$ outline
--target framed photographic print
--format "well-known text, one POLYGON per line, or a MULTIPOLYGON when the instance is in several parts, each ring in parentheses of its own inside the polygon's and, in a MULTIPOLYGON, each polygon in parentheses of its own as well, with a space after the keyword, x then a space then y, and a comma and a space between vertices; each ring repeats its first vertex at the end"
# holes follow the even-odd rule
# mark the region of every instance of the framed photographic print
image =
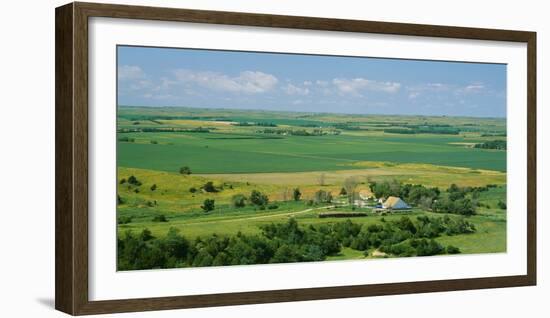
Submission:
POLYGON ((71 3, 56 9, 56 309, 75 315, 306 300, 536 285, 536 34, 532 32, 304 17, 82 3, 71 3))

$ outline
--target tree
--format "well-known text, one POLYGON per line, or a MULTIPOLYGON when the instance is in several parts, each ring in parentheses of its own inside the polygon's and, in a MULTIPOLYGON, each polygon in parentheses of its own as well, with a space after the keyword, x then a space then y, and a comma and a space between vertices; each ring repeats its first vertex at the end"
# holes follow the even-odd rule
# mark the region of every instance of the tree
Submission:
POLYGON ((332 194, 329 192, 323 190, 319 190, 315 193, 314 198, 314 202, 317 203, 331 203, 332 201, 332 194))
POLYGON ((168 221, 164 214, 159 214, 161 215, 155 215, 157 216, 153 217, 152 221, 155 222, 168 222, 168 221))
POLYGON ((149 229, 145 228, 146 229, 143 229, 139 236, 140 240, 144 241, 148 241, 154 238, 154 237, 149 229))
POLYGON ((397 181, 396 179, 392 179, 390 183, 389 181, 389 185, 390 195, 396 196, 400 196, 401 194, 401 182, 397 181))
POLYGON ((505 210, 503 209, 507 209, 507 207, 506 203, 500 200, 499 200, 497 204, 497 205, 499 208, 505 210))
POLYGON ((214 185, 212 181, 209 181, 203 185, 202 189, 203 189, 207 192, 217 192, 217 190, 214 185))
POLYGON ((232 197, 232 202, 234 206, 234 207, 238 208, 243 207, 246 205, 246 197, 242 194, 237 194, 232 197))
POLYGON ((250 202, 258 206, 264 206, 268 204, 269 200, 268 196, 264 194, 257 190, 252 190, 250 197, 250 202))
POLYGON ((131 223, 132 219, 132 217, 128 216, 119 216, 117 219, 117 224, 126 224, 131 223))
POLYGON ((355 191, 359 183, 356 177, 349 177, 344 180, 344 182, 343 187, 349 196, 348 199, 349 203, 352 204, 355 198, 355 191))
POLYGON ((150 191, 155 191, 157 189, 157 185, 155 184, 153 184, 150 189, 152 190, 150 191))
POLYGON ((319 185, 321 186, 325 186, 325 173, 321 173, 318 178, 319 185))
POLYGON ((432 198, 428 197, 422 197, 420 200, 419 204, 422 209, 426 210, 430 210, 433 202, 432 198))
POLYGON ((188 240, 184 236, 179 235, 179 231, 175 228, 170 228, 164 240, 164 251, 170 256, 172 256, 180 260, 186 259, 190 245, 188 240))
POLYGON ((133 175, 128 178, 127 182, 132 185, 139 186, 142 184, 134 175, 133 175))
POLYGON ((299 188, 295 188, 293 191, 293 197, 294 201, 299 201, 301 197, 302 194, 299 188))
POLYGON ((343 187, 342 187, 339 194, 343 196, 347 195, 347 192, 345 188, 343 187))
POLYGON ((205 201, 204 199, 203 205, 200 207, 205 211, 203 212, 208 212, 214 210, 215 206, 215 200, 213 199, 206 199, 205 201))
POLYGON ((288 201, 288 200, 291 195, 291 190, 289 188, 285 188, 282 193, 282 197, 283 201, 288 201))
POLYGON ((449 254, 457 254, 461 252, 459 248, 452 245, 448 245, 446 248, 446 252, 449 254))
POLYGON ((382 198, 392 196, 403 197, 407 197, 409 192, 413 186, 409 184, 403 186, 400 182, 395 179, 389 182, 388 181, 380 182, 371 182, 369 185, 371 192, 378 198, 382 198))
POLYGON ((180 174, 189 175, 191 174, 191 170, 188 166, 184 166, 179 169, 180 174))
POLYGON ((467 198, 455 201, 456 213, 469 216, 472 215, 476 214, 475 207, 473 203, 470 199, 467 198))

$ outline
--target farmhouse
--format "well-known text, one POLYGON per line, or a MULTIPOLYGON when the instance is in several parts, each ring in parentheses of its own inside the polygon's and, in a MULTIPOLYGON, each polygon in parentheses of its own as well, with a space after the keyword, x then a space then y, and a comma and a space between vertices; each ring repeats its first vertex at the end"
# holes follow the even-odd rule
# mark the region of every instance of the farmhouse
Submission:
POLYGON ((382 208, 388 210, 407 210, 411 209, 411 207, 399 197, 395 197, 391 196, 382 204, 382 208))

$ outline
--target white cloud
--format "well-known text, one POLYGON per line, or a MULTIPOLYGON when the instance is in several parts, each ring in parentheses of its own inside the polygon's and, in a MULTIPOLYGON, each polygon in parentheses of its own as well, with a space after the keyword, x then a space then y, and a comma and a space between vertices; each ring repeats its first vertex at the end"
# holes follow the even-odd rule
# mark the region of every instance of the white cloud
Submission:
POLYGON ((175 99, 176 97, 170 94, 157 94, 147 93, 143 95, 144 98, 158 100, 164 100, 175 99))
POLYGON ((355 78, 351 79, 341 78, 336 78, 331 81, 336 87, 341 94, 349 94, 359 96, 361 91, 367 90, 370 91, 390 93, 395 93, 400 90, 401 84, 396 82, 386 82, 371 80, 363 78, 355 78))
POLYGON ((232 77, 222 73, 206 71, 193 71, 184 69, 180 69, 173 72, 174 75, 177 81, 186 84, 195 84, 208 89, 236 93, 245 93, 249 94, 262 93, 272 90, 278 82, 278 79, 273 75, 257 71, 243 71, 238 76, 232 77))
POLYGON ((416 98, 421 94, 418 92, 411 92, 408 94, 408 98, 410 99, 414 99, 416 98))
POLYGON ((144 72, 139 66, 127 65, 123 65, 118 68, 118 79, 122 81, 127 80, 134 80, 143 79, 146 77, 144 72))
POLYGON ((296 86, 290 83, 287 84, 287 85, 282 88, 285 93, 289 95, 307 95, 311 92, 310 91, 308 88, 296 86))
POLYGON ((455 95, 461 89, 459 86, 450 84, 442 83, 425 83, 411 86, 407 86, 406 89, 408 92, 408 98, 412 100, 412 99, 416 99, 422 96, 435 96, 446 96, 444 94, 454 93, 455 95))
POLYGON ((122 87, 122 90, 131 91, 138 91, 152 88, 153 83, 148 77, 144 71, 138 66, 130 65, 125 65, 118 67, 118 78, 119 82, 122 87))
POLYGON ((318 80, 314 83, 316 83, 316 85, 323 87, 324 87, 328 86, 328 82, 323 80, 318 80))
POLYGON ((485 87, 484 85, 480 83, 475 83, 477 84, 471 84, 466 86, 464 89, 465 92, 474 92, 472 93, 478 92, 484 89, 485 87))
POLYGON ((491 92, 486 90, 485 84, 480 82, 474 82, 467 85, 462 85, 442 83, 427 83, 405 87, 408 93, 408 99, 412 100, 420 98, 429 99, 447 100, 450 99, 462 99, 463 96, 472 94, 476 94, 485 92, 490 94, 491 92))
POLYGON ((448 84, 438 83, 428 83, 426 86, 427 89, 433 91, 446 91, 452 88, 452 86, 448 84))

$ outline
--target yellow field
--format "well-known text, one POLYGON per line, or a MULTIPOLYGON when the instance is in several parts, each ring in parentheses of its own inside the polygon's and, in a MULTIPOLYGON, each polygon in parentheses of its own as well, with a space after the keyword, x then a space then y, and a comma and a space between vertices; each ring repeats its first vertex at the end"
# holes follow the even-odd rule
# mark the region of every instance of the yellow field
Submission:
POLYGON ((506 183, 506 174, 498 171, 442 166, 426 164, 405 164, 384 162, 364 161, 348 165, 364 167, 366 169, 345 169, 336 171, 318 172, 269 173, 229 174, 205 174, 199 176, 234 182, 248 182, 258 184, 284 186, 290 184, 297 186, 314 186, 320 184, 320 177, 324 178, 325 187, 337 186, 338 191, 340 186, 346 178, 353 177, 359 178, 362 182, 384 180, 393 178, 406 183, 421 184, 428 186, 445 188, 454 183, 460 186, 484 186, 488 184, 495 184, 500 185, 506 183))

